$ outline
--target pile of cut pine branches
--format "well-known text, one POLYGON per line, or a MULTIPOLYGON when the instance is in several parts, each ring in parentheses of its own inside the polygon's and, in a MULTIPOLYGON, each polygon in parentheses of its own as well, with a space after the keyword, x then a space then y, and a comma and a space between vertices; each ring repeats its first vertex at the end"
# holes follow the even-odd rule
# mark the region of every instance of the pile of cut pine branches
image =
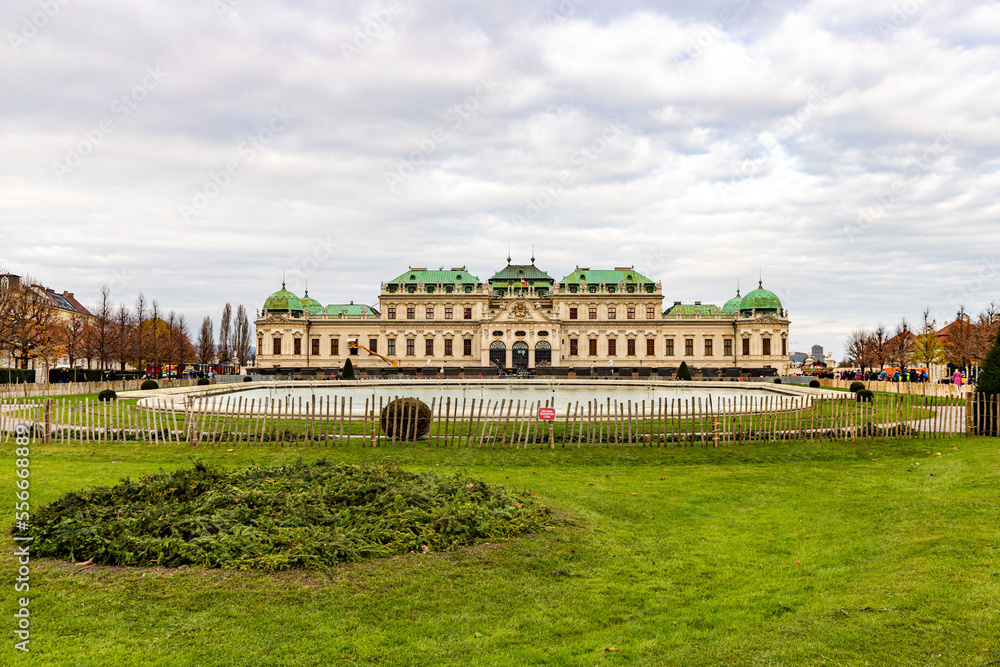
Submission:
POLYGON ((276 570, 325 567, 343 561, 431 551, 447 551, 481 542, 493 542, 544 529, 552 523, 552 512, 528 492, 516 492, 469 477, 410 473, 390 465, 350 465, 321 460, 308 464, 300 460, 293 464, 268 468, 257 466, 228 470, 201 464, 171 473, 150 474, 133 481, 126 479, 117 485, 70 493, 37 511, 33 517, 34 550, 38 555, 116 565, 166 566, 195 565, 224 568, 276 570))

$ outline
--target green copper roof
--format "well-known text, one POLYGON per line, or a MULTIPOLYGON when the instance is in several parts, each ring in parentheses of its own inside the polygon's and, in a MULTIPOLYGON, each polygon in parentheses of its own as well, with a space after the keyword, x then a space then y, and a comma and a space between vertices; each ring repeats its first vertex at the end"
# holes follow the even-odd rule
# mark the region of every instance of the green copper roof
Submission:
POLYGON ((666 311, 666 316, 670 316, 693 317, 697 316, 704 317, 714 317, 722 312, 718 306, 711 304, 675 304, 666 311))
POLYGON ((446 284, 462 283, 467 285, 481 282, 479 278, 470 273, 463 267, 449 271, 441 270, 431 271, 424 269, 411 269, 387 282, 392 285, 402 283, 411 284, 422 283, 435 285, 439 283, 446 284))
POLYGON ((772 313, 782 309, 782 305, 778 297, 773 293, 763 288, 761 280, 757 289, 756 289, 744 296, 740 305, 740 310, 741 314, 750 314, 754 310, 759 314, 772 313))
POLYGON ((585 282, 589 284, 605 283, 607 285, 616 285, 623 282, 627 284, 647 283, 651 284, 656 282, 633 269, 597 270, 583 269, 578 268, 559 282, 567 284, 585 282))
POLYGON ((322 311, 322 304, 308 295, 308 290, 306 290, 304 296, 301 300, 301 303, 303 310, 312 315, 320 315, 322 311))
POLYGON ((738 315, 743 298, 741 297, 739 289, 737 291, 737 295, 726 302, 722 308, 722 313, 729 315, 738 315))
POLYGON ((528 265, 513 265, 509 264, 488 280, 491 284, 499 282, 513 282, 517 284, 523 279, 531 285, 541 284, 550 285, 555 282, 552 277, 532 264, 528 265))
POLYGON ((332 304, 327 306, 327 315, 334 317, 340 316, 346 309, 348 317, 359 317, 363 315, 370 317, 377 317, 379 313, 373 308, 367 305, 343 304, 332 304))
POLYGON ((263 309, 266 312, 272 312, 303 311, 303 306, 299 298, 291 292, 285 289, 285 284, 283 281, 282 289, 269 296, 266 300, 263 309))

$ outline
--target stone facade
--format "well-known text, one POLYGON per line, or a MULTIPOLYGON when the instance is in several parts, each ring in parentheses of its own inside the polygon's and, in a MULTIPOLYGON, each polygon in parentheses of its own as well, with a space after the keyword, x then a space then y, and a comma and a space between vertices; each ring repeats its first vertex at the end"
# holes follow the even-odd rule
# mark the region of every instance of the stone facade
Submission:
POLYGON ((390 367, 390 359, 402 366, 534 368, 548 366, 678 367, 683 360, 693 368, 770 368, 785 374, 788 364, 788 316, 774 295, 762 288, 726 303, 727 312, 714 305, 676 303, 664 312, 662 287, 626 266, 608 272, 578 269, 558 283, 533 265, 509 265, 484 283, 463 268, 434 271, 414 268, 381 286, 378 309, 351 304, 322 307, 312 298, 299 299, 283 289, 270 297, 256 320, 258 368, 338 368, 348 359, 363 367, 390 367), (750 300, 756 307, 740 311, 739 300, 750 300))

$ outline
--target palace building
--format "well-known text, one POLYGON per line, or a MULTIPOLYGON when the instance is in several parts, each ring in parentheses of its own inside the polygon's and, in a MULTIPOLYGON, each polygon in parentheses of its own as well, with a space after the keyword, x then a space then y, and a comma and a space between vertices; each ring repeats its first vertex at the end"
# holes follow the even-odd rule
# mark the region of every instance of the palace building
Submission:
POLYGON ((284 287, 267 298, 256 320, 258 368, 269 369, 331 369, 341 367, 347 359, 365 368, 418 367, 501 367, 507 369, 544 369, 552 367, 616 366, 634 368, 676 368, 683 361, 710 376, 734 373, 723 368, 767 374, 787 372, 789 317, 777 296, 761 286, 743 296, 738 293, 721 307, 697 301, 690 305, 675 301, 665 309, 661 285, 630 267, 594 270, 580 267, 559 280, 532 264, 511 264, 509 256, 507 265, 484 282, 463 267, 434 270, 413 267, 381 285, 378 310, 368 305, 342 304, 323 305, 306 293, 301 299, 284 287))

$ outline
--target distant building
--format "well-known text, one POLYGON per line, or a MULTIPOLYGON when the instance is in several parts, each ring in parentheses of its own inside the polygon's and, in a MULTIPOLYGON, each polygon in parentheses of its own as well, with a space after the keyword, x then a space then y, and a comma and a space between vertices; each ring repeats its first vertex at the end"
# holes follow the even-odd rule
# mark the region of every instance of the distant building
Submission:
MULTIPOLYGON (((31 299, 39 301, 52 312, 53 325, 59 329, 67 326, 75 319, 79 319, 85 324, 91 324, 96 318, 80 302, 75 299, 74 293, 65 291, 59 293, 52 289, 37 283, 27 283, 19 275, 9 274, 0 274, 0 293, 13 289, 26 289, 33 295, 31 299)), ((14 367, 19 361, 9 354, 4 358, 0 358, 0 366, 14 367)), ((29 368, 48 367, 45 361, 32 359, 29 363, 29 368)), ((52 360, 56 366, 67 364, 68 359, 64 353, 52 360)))
POLYGON ((792 366, 799 367, 805 362, 808 356, 806 352, 793 352, 789 357, 789 362, 792 366))
POLYGON ((823 346, 819 345, 812 345, 810 356, 814 358, 819 358, 824 356, 824 351, 823 346))
POLYGON ((307 295, 302 299, 284 288, 268 297, 256 321, 258 366, 265 368, 333 368, 368 349, 367 363, 384 364, 371 353, 406 366, 532 368, 550 366, 676 367, 683 361, 696 368, 772 368, 783 374, 788 368, 788 315, 776 295, 762 287, 729 300, 723 307, 709 304, 675 302, 664 311, 661 284, 626 266, 602 271, 579 267, 559 281, 533 265, 514 265, 508 264, 485 282, 460 267, 447 270, 410 269, 382 284, 378 309, 363 305, 333 304, 325 307, 307 295))

